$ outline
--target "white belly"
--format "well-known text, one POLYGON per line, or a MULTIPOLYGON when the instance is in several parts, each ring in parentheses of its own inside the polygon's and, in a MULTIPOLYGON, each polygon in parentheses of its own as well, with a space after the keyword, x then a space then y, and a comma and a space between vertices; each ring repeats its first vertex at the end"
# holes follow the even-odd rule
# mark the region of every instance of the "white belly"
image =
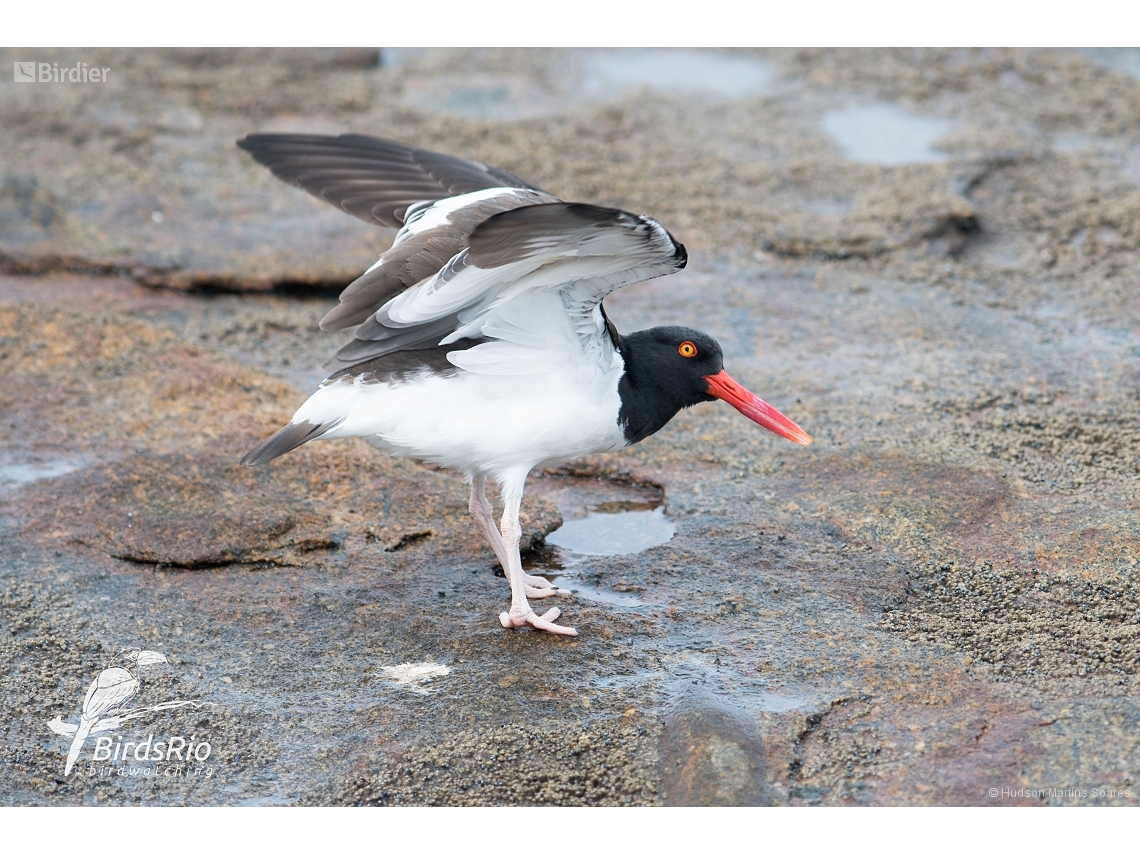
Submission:
POLYGON ((495 476, 506 471, 564 462, 586 454, 619 449, 627 444, 617 421, 620 404, 617 388, 621 365, 610 371, 544 373, 516 378, 459 371, 450 375, 422 375, 406 382, 390 383, 345 380, 323 386, 299 409, 293 420, 326 423, 343 417, 343 421, 320 438, 325 439, 358 436, 395 455, 409 457, 466 472, 495 476))

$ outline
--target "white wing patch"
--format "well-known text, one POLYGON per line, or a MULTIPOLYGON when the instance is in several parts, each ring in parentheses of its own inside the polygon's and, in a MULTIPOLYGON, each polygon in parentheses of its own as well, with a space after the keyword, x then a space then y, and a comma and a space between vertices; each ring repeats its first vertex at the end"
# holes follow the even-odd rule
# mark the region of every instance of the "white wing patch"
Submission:
MULTIPOLYGON (((398 232, 391 246, 395 247, 410 237, 440 226, 450 225, 452 213, 474 204, 503 195, 520 195, 527 192, 516 188, 497 187, 481 190, 432 202, 424 202, 412 204, 405 213, 404 225, 398 232)), ((363 275, 374 272, 383 265, 384 259, 382 255, 363 275)))
POLYGON ((397 245, 409 237, 451 223, 451 214, 461 209, 495 197, 507 195, 533 195, 533 191, 529 191, 518 188, 494 187, 443 199, 430 203, 418 203, 409 207, 405 214, 404 226, 399 230, 392 245, 397 245))
POLYGON ((520 377, 533 377, 565 370, 581 347, 578 337, 564 310, 562 301, 556 292, 537 291, 504 303, 495 310, 482 316, 478 323, 481 334, 493 340, 469 349, 448 354, 449 362, 469 372, 520 377))

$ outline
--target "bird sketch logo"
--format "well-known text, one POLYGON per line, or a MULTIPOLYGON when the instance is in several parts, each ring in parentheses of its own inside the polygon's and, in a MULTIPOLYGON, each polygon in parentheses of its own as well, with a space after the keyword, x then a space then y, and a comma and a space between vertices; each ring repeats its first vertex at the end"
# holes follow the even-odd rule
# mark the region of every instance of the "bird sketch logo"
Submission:
POLYGON ((36 81, 36 62, 28 62, 14 61, 13 78, 14 82, 19 83, 36 81))
MULTIPOLYGON (((104 668, 90 685, 85 696, 78 725, 64 721, 58 715, 46 724, 52 731, 60 735, 72 737, 64 771, 65 778, 70 774, 89 735, 120 728, 125 722, 166 710, 187 707, 196 709, 215 704, 198 701, 169 701, 146 707, 125 708, 127 703, 140 691, 142 669, 146 666, 168 663, 167 657, 157 651, 128 649, 119 653, 112 661, 111 667, 104 668)), ((180 741, 186 747, 185 739, 175 737, 169 742, 180 741)), ((152 749, 149 739, 147 744, 148 754, 152 749)))

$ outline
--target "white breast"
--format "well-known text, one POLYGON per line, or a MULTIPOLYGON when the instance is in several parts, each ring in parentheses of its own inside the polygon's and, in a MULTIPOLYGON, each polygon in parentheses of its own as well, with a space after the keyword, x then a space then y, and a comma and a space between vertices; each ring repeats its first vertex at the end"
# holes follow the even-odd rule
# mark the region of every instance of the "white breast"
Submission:
POLYGON ((467 472, 497 476, 506 470, 556 464, 587 454, 623 448, 627 443, 617 421, 621 403, 617 388, 625 363, 604 335, 584 336, 576 318, 569 317, 558 293, 538 292, 510 303, 488 320, 485 330, 495 340, 448 355, 455 368, 442 374, 426 371, 398 382, 371 382, 348 377, 326 383, 298 410, 292 422, 339 423, 321 438, 358 436, 395 455, 405 456, 467 472))
POLYGON ((510 469, 550 465, 592 453, 622 448, 626 443, 617 421, 620 404, 617 389, 620 368, 584 384, 576 372, 532 375, 518 382, 500 375, 478 374, 459 370, 449 376, 424 373, 405 382, 385 383, 341 380, 322 387, 298 412, 294 420, 322 422, 344 415, 344 421, 321 438, 360 436, 388 452, 468 472, 480 472, 493 476, 510 469))

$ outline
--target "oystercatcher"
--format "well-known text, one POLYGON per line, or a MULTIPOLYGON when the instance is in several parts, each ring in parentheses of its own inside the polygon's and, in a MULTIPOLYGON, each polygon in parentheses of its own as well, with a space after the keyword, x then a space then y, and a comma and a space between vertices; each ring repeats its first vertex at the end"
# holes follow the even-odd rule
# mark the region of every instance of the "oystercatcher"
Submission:
POLYGON ((617 288, 674 272, 686 266, 686 250, 655 219, 615 209, 563 201, 505 170, 364 135, 253 134, 236 143, 277 176, 371 224, 399 229, 391 248, 340 295, 340 303, 320 321, 322 330, 354 329, 354 339, 336 352, 337 367, 284 427, 241 459, 245 466, 262 464, 312 440, 359 436, 386 452, 457 470, 471 483, 470 511, 510 579, 511 607, 500 615, 502 625, 576 636, 575 629, 557 624, 558 608, 536 615, 528 601, 557 593, 547 580, 524 573, 519 555, 519 508, 530 470, 628 446, 658 432, 680 409, 719 398, 777 435, 807 446, 812 439, 791 420, 734 381, 723 369, 722 351, 716 340, 694 329, 668 325, 621 336, 604 311, 602 300, 617 288), (498 531, 484 489, 489 478, 498 483, 504 507, 498 531))

